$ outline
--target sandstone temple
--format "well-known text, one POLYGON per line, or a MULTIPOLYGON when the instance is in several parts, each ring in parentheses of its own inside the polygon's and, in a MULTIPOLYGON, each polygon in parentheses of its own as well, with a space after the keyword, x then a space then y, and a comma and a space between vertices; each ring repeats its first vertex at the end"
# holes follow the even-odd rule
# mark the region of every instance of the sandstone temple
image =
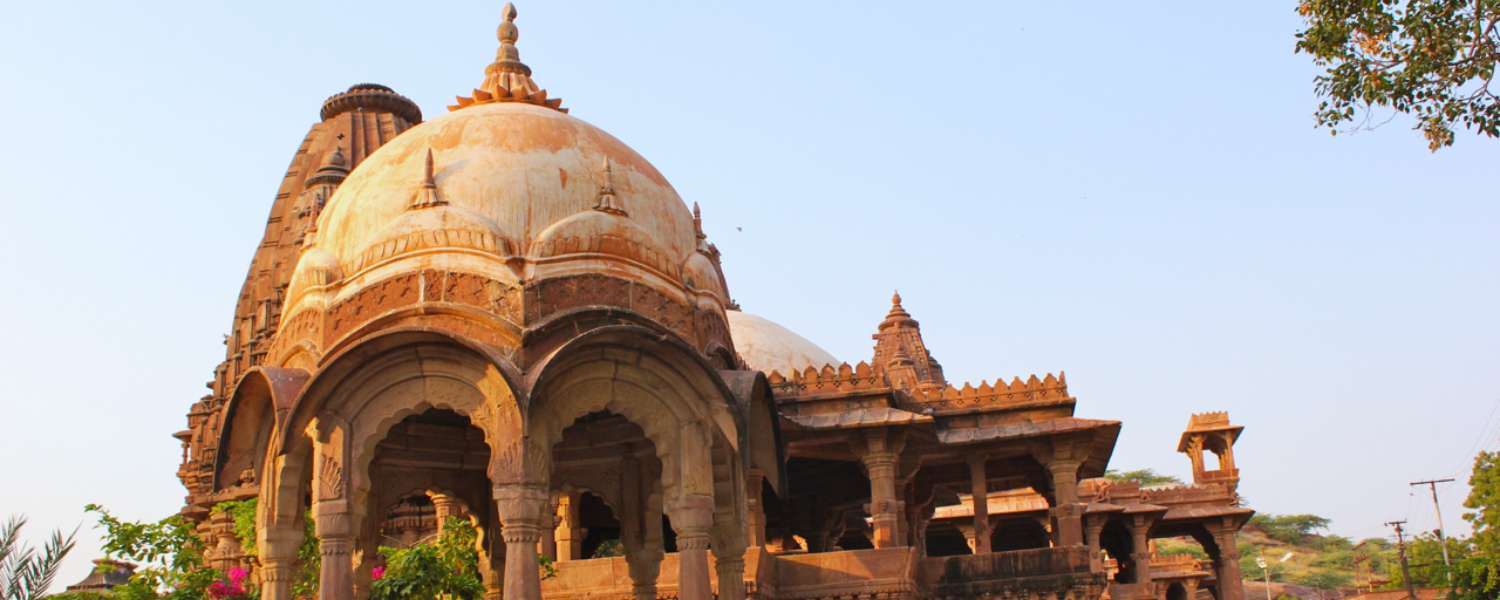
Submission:
POLYGON ((188 492, 184 514, 198 523, 215 567, 249 566, 265 600, 288 600, 309 513, 321 557, 318 596, 324 600, 364 598, 381 547, 426 540, 452 515, 476 525, 486 597, 499 599, 884 600, 987 598, 1243 599, 1234 534, 1254 512, 1239 503, 1233 446, 1241 430, 1223 412, 1192 415, 1178 446, 1194 467, 1191 485, 1153 489, 1103 478, 1122 424, 1079 417, 1062 373, 961 384, 949 381, 899 297, 872 300, 873 354, 851 366, 771 321, 743 312, 731 299, 718 248, 705 237, 697 204, 688 205, 646 159, 609 134, 573 116, 535 80, 518 53, 514 8, 506 5, 498 28, 499 48, 478 86, 432 121, 409 99, 382 85, 358 84, 327 99, 280 182, 208 394, 190 408, 179 475, 188 492), (256 497, 258 540, 249 554, 215 504, 256 497), (1195 539, 1210 559, 1155 555, 1153 538, 1195 539))

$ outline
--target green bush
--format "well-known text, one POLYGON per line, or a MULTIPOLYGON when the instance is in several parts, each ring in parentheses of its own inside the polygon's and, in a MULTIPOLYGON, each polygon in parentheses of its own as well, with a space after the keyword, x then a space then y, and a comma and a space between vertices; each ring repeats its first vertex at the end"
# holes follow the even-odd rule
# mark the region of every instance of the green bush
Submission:
POLYGON ((1321 590, 1333 590, 1346 587, 1350 584, 1351 578, 1345 574, 1323 569, 1317 569, 1297 578, 1295 583, 1321 590))
POLYGON ((479 600, 484 590, 478 568, 478 554, 476 548, 477 532, 469 521, 451 516, 443 525, 443 531, 436 541, 399 549, 382 546, 379 550, 387 565, 373 569, 370 600, 403 600, 436 598, 443 596, 460 600, 479 600))
POLYGON ((1329 519, 1312 514, 1280 515, 1262 514, 1252 517, 1249 523, 1250 527, 1264 533, 1267 537, 1286 544, 1303 544, 1318 531, 1327 529, 1330 523, 1329 519))

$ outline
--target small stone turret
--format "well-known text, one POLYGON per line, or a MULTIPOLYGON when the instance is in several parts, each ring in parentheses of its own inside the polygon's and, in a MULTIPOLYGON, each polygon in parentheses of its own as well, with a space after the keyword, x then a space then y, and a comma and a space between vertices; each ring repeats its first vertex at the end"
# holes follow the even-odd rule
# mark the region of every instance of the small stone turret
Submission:
POLYGON ((1244 428, 1230 422, 1227 412, 1205 412, 1191 415, 1189 423, 1179 440, 1178 451, 1187 454, 1192 464, 1194 484, 1223 483, 1233 492, 1237 487, 1239 476, 1233 454, 1233 446, 1244 428), (1217 459, 1217 468, 1209 469, 1205 463, 1204 451, 1213 453, 1217 459))

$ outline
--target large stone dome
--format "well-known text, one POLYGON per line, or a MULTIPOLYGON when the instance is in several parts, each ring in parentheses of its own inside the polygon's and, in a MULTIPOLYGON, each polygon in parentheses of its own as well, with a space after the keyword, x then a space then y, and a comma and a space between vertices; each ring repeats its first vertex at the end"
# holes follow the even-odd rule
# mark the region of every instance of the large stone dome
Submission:
MULTIPOLYGON (((320 217, 315 246, 335 259, 352 284, 340 289, 340 297, 357 291, 359 280, 381 280, 387 271, 430 267, 457 262, 515 282, 586 270, 609 269, 728 302, 718 279, 700 275, 694 216, 663 176, 645 159, 616 138, 587 123, 550 107, 509 101, 467 107, 412 128, 368 157, 339 187, 320 217), (440 207, 415 208, 423 191, 425 163, 429 150, 433 158, 435 191, 440 207), (612 195, 610 206, 601 205, 602 195, 612 195)), ((292 289, 289 295, 295 301, 303 290, 292 289)))
POLYGON ((802 371, 808 367, 820 368, 826 365, 837 365, 841 362, 831 354, 806 338, 779 324, 760 316, 735 310, 726 312, 731 335, 736 349, 749 368, 765 372, 779 371, 784 375, 802 371))
POLYGON ((409 128, 363 159, 326 199, 309 205, 316 215, 285 296, 281 325, 269 358, 284 362, 304 347, 317 354, 386 327, 431 327, 434 320, 453 330, 486 332, 489 344, 514 350, 558 333, 549 324, 576 318, 621 319, 666 331, 727 366, 734 354, 723 312, 730 303, 716 248, 706 241, 695 207, 691 211, 659 171, 622 141, 575 117, 535 84, 515 47, 514 10, 508 7, 498 33, 501 46, 482 83, 442 116, 409 128))

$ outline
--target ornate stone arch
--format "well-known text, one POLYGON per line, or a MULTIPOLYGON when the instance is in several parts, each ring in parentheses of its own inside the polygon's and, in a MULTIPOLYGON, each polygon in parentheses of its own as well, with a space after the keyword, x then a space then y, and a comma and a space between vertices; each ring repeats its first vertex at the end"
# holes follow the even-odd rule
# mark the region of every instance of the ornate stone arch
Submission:
POLYGON ((352 344, 327 359, 290 408, 267 454, 266 472, 261 488, 262 556, 285 552, 277 537, 300 538, 302 498, 307 494, 310 479, 318 482, 312 490, 314 499, 350 501, 344 509, 350 522, 357 522, 368 490, 368 469, 374 446, 397 421, 430 408, 446 408, 465 415, 483 432, 491 450, 491 475, 501 468, 499 459, 520 443, 522 428, 519 399, 513 384, 515 369, 496 351, 445 331, 431 327, 398 329, 376 334, 352 344))
POLYGON ((538 451, 547 452, 562 436, 562 432, 579 417, 602 410, 619 414, 641 428, 652 442, 663 467, 663 488, 667 493, 713 495, 710 473, 692 473, 680 462, 684 446, 700 445, 705 457, 712 444, 723 443, 738 451, 744 423, 721 376, 706 359, 669 333, 631 324, 599 326, 568 341, 533 367, 526 377, 532 392, 527 410, 526 434, 538 451))
POLYGON ((279 421, 310 377, 305 370, 268 367, 254 367, 243 375, 232 392, 224 413, 224 425, 220 430, 216 451, 213 487, 216 491, 232 486, 239 479, 240 471, 250 469, 254 471, 253 481, 260 480, 266 454, 279 421))

